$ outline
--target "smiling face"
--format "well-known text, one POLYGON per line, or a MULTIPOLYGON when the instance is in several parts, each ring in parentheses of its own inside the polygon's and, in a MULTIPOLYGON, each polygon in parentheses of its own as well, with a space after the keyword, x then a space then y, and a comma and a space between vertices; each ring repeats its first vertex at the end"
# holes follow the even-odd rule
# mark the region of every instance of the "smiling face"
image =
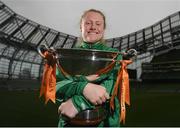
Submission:
POLYGON ((105 22, 103 17, 100 13, 92 11, 87 12, 83 17, 82 17, 80 29, 81 29, 82 37, 83 41, 90 43, 94 43, 97 42, 103 38, 105 29, 105 25, 104 21, 105 22))

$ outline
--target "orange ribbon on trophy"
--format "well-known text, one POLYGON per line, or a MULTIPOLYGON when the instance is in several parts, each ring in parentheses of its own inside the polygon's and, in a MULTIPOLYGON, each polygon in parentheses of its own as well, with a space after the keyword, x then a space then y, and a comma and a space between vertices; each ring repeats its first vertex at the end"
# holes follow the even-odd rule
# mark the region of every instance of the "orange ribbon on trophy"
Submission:
POLYGON ((116 61, 113 60, 109 65, 102 69, 96 72, 97 76, 98 75, 104 74, 110 71, 114 66, 116 61))
POLYGON ((45 52, 44 55, 45 59, 47 59, 47 62, 45 64, 43 73, 42 82, 40 90, 40 98, 44 93, 45 99, 45 103, 46 105, 49 100, 50 100, 55 103, 55 99, 56 95, 55 97, 56 87, 56 62, 53 55, 49 54, 49 52, 45 52))
POLYGON ((118 96, 119 102, 121 103, 120 118, 120 123, 122 120, 123 124, 125 123, 126 111, 126 104, 130 105, 130 101, 129 84, 129 76, 127 70, 127 65, 133 62, 130 60, 122 60, 120 61, 121 65, 121 68, 118 73, 117 79, 115 84, 114 91, 110 100, 110 106, 113 111, 114 109, 114 100, 115 96, 118 96))
POLYGON ((112 58, 112 61, 109 65, 102 69, 96 72, 96 74, 100 76, 102 74, 104 74, 108 72, 113 68, 116 63, 115 58, 117 57, 118 53, 112 58))

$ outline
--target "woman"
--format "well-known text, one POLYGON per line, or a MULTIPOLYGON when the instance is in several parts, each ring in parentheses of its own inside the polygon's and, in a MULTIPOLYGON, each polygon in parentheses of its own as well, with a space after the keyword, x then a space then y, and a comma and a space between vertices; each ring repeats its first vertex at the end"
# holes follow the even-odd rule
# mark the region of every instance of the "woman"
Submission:
MULTIPOLYGON (((118 70, 120 66, 118 62, 115 67, 112 70, 105 74, 99 76, 97 75, 83 76, 67 78, 62 75, 61 71, 57 70, 56 75, 57 83, 56 87, 56 91, 57 99, 61 104, 58 109, 58 111, 60 114, 65 116, 71 118, 75 117, 77 113, 81 111, 86 109, 95 108, 96 105, 100 105, 106 103, 106 102, 112 94, 117 75, 118 70)), ((98 10, 92 9, 91 9, 87 11, 82 15, 80 24, 80 28, 82 35, 82 41, 78 47, 77 45, 78 48, 87 49, 93 49, 109 51, 117 51, 119 50, 108 47, 104 45, 103 38, 106 26, 106 23, 104 14, 98 10)), ((115 98, 115 104, 114 102, 115 111, 107 116, 105 120, 100 123, 99 126, 116 126, 116 127, 120 125, 119 117, 119 113, 120 105, 118 100, 116 96, 115 98)), ((61 117, 59 121, 59 126, 65 126, 66 122, 61 117)), ((120 55, 115 59, 121 60, 121 56, 120 55)))

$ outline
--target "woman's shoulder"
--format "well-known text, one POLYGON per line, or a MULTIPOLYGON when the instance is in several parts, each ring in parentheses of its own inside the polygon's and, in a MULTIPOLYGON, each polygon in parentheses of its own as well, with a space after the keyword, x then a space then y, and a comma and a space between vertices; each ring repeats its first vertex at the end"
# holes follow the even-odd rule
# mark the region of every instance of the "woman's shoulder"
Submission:
POLYGON ((116 52, 120 51, 116 48, 113 48, 106 45, 103 45, 103 49, 107 51, 116 52))

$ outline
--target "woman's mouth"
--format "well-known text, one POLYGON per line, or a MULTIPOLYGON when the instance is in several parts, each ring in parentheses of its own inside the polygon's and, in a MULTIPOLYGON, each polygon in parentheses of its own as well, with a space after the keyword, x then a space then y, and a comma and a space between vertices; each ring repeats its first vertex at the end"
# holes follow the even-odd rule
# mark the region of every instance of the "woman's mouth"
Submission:
POLYGON ((88 32, 88 34, 90 34, 95 35, 100 33, 98 32, 88 32))

